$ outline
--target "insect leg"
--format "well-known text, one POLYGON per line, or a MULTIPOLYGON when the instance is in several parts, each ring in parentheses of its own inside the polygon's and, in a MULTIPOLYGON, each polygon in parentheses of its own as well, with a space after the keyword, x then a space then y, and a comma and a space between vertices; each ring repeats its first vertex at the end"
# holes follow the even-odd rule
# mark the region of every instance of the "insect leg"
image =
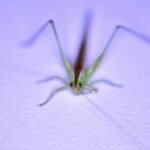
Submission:
POLYGON ((39 83, 37 84, 48 82, 54 80, 59 80, 66 84, 68 84, 68 82, 64 79, 62 77, 56 76, 51 76, 53 77, 48 77, 44 79, 40 80, 39 80, 35 83, 39 83))
POLYGON ((129 33, 144 41, 145 42, 150 43, 150 37, 147 36, 142 33, 139 32, 126 26, 122 25, 118 25, 116 26, 117 30, 121 29, 119 30, 124 30, 124 31, 129 33))
POLYGON ((45 105, 51 100, 53 96, 59 92, 60 92, 68 88, 70 86, 67 85, 65 86, 64 86, 60 88, 59 88, 52 92, 44 102, 38 105, 41 107, 45 105))
POLYGON ((59 38, 58 33, 57 33, 55 25, 53 20, 49 20, 49 22, 52 27, 54 34, 54 35, 56 39, 57 45, 58 45, 60 54, 65 68, 69 76, 72 77, 72 69, 71 65, 63 51, 59 38))
POLYGON ((88 81, 89 76, 90 78, 91 76, 96 70, 102 61, 106 53, 106 52, 114 38, 117 34, 120 29, 120 31, 122 30, 133 35, 138 38, 144 41, 145 42, 150 43, 150 37, 148 37, 143 34, 139 32, 137 32, 137 31, 125 26, 121 25, 117 25, 113 31, 107 43, 106 44, 106 45, 103 50, 101 54, 100 54, 96 60, 89 69, 89 70, 86 71, 85 76, 88 81))
POLYGON ((105 79, 100 79, 98 80, 93 81, 89 84, 92 85, 96 83, 104 83, 114 87, 120 88, 124 86, 120 84, 117 84, 109 80, 105 79))
POLYGON ((35 42, 43 32, 49 24, 50 24, 54 33, 55 39, 56 37, 56 41, 58 46, 62 61, 63 61, 63 64, 69 76, 72 76, 72 70, 71 65, 64 53, 62 48, 58 34, 56 30, 56 28, 53 20, 50 20, 48 21, 34 34, 29 40, 22 42, 22 44, 24 47, 28 47, 35 43, 35 42))
POLYGON ((90 85, 86 84, 85 86, 84 84, 84 93, 82 94, 89 94, 87 93, 97 92, 98 90, 90 85), (89 91, 86 91, 87 90, 89 91))
POLYGON ((22 42, 21 45, 24 47, 28 47, 34 44, 39 37, 43 32, 48 25, 50 23, 47 22, 36 32, 27 40, 22 42))

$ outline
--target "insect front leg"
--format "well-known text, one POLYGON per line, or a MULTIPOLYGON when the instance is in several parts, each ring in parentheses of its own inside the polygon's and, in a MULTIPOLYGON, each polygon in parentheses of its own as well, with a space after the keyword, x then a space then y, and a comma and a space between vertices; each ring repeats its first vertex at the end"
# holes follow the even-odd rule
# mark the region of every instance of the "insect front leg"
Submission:
POLYGON ((64 86, 59 88, 52 92, 44 102, 38 105, 41 107, 45 105, 51 100, 53 96, 62 91, 68 88, 70 86, 66 85, 64 86))
POLYGON ((83 95, 84 94, 89 94, 94 92, 94 93, 98 91, 98 89, 95 89, 97 88, 90 86, 92 85, 85 84, 87 85, 84 85, 83 95))

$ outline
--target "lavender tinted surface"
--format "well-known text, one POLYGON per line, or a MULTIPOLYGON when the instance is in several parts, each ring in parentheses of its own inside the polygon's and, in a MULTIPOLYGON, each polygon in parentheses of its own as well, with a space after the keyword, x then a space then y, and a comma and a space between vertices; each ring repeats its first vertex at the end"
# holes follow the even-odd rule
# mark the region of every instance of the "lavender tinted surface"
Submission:
POLYGON ((92 0, 70 1, 32 0, 20 1, 16 0, 11 2, 6 1, 0 2, 0 16, 1 20, 0 27, 0 37, 1 41, 0 48, 0 150, 30 150, 34 149, 39 150, 84 150, 146 150, 150 149, 150 79, 150 44, 147 44, 131 35, 124 32, 119 32, 110 47, 105 60, 94 75, 92 79, 107 78, 117 83, 121 83, 125 86, 121 89, 114 88, 103 84, 97 85, 99 92, 95 94, 87 95, 91 100, 90 102, 81 96, 74 96, 69 90, 56 95, 49 104, 41 108, 36 106, 44 101, 51 91, 62 85, 58 82, 53 82, 39 85, 34 82, 49 75, 56 75, 60 74, 62 77, 66 77, 59 55, 56 43, 51 28, 47 28, 33 46, 28 48, 24 48, 20 45, 21 41, 26 40, 42 26, 47 20, 51 19, 55 20, 62 44, 65 52, 70 60, 75 59, 82 33, 83 20, 85 12, 89 9, 93 11, 94 18, 91 27, 88 49, 87 64, 90 65, 103 48, 114 28, 118 24, 122 24, 130 27, 150 36, 150 28, 149 24, 150 17, 149 2, 145 0, 140 2, 136 1, 122 0, 124 1, 114 0, 110 1, 92 0))

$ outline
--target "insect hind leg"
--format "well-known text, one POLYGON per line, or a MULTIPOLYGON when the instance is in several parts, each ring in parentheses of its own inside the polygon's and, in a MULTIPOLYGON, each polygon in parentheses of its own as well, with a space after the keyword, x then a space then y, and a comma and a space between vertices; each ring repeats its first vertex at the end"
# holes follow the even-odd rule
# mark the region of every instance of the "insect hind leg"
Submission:
POLYGON ((118 30, 123 30, 135 36, 144 41, 148 43, 150 43, 150 37, 147 36, 142 33, 139 32, 126 26, 122 25, 117 25, 115 28, 116 32, 118 30))
POLYGON ((91 66, 86 72, 86 80, 88 80, 97 69, 98 67, 102 62, 111 44, 116 36, 119 30, 120 32, 121 30, 133 35, 134 36, 137 38, 138 38, 147 43, 150 44, 150 37, 147 36, 142 33, 139 32, 135 30, 130 28, 123 25, 117 25, 114 29, 109 38, 102 52, 97 58, 91 66))

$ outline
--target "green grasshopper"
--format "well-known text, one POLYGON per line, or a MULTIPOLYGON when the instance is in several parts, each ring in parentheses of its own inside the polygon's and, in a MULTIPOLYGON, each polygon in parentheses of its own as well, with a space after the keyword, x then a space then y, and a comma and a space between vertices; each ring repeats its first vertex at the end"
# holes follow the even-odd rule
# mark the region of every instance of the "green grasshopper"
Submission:
POLYGON ((131 34, 147 42, 150 42, 150 39, 144 35, 132 29, 125 26, 119 25, 116 26, 111 35, 106 45, 101 53, 93 63, 89 69, 85 69, 85 57, 86 53, 87 41, 88 31, 90 18, 86 18, 85 26, 85 30, 83 36, 80 47, 77 57, 73 66, 70 63, 63 51, 58 34, 53 20, 49 20, 31 39, 26 42, 26 46, 32 44, 43 31, 47 25, 51 25, 59 50, 62 61, 67 74, 69 79, 69 81, 59 76, 55 76, 49 77, 43 80, 38 81, 38 83, 42 83, 54 80, 55 79, 59 80, 65 84, 61 87, 53 91, 45 101, 38 106, 43 106, 48 103, 55 94, 66 89, 70 88, 74 94, 79 94, 84 95, 90 93, 99 91, 93 86, 93 85, 97 83, 105 83, 115 87, 122 87, 122 85, 116 84, 108 80, 104 79, 100 79, 93 81, 89 82, 90 78, 97 69, 102 61, 106 52, 115 36, 119 30, 122 30, 131 34))

